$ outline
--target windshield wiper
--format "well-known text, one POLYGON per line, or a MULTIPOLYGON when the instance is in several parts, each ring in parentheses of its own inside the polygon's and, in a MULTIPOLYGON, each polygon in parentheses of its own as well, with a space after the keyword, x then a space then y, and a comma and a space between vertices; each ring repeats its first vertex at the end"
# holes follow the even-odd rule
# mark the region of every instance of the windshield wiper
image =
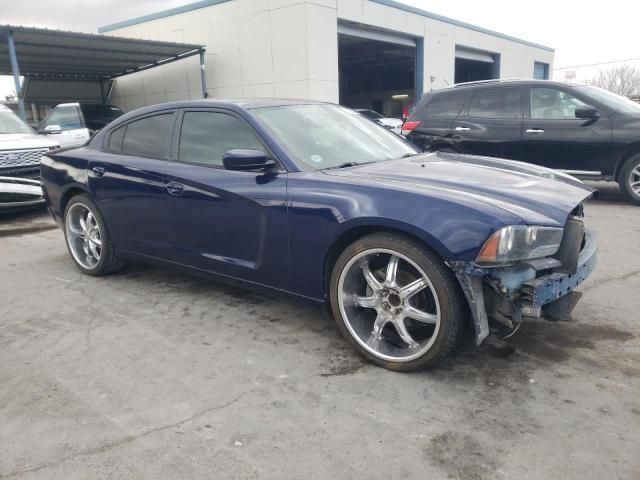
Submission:
POLYGON ((407 158, 419 155, 422 153, 408 153, 406 154, 405 154, 401 157, 399 158, 407 158))

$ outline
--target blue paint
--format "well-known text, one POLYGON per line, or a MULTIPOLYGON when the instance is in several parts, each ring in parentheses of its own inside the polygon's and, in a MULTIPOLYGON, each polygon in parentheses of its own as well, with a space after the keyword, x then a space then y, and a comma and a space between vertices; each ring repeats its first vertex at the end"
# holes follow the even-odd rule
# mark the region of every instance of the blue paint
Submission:
POLYGON ((251 112, 260 106, 297 104, 302 102, 273 100, 226 102, 199 100, 152 106, 123 115, 102 130, 85 147, 54 152, 43 158, 41 170, 46 203, 55 219, 61 223, 65 194, 71 187, 88 193, 97 204, 119 253, 174 265, 196 273, 204 273, 321 302, 326 298, 327 275, 331 270, 330 260, 344 248, 342 240, 376 230, 392 229, 415 237, 446 259, 458 262, 473 261, 489 235, 505 225, 524 224, 563 226, 570 211, 593 191, 579 182, 565 183, 550 178, 550 170, 501 160, 451 154, 427 154, 333 170, 304 171, 285 151, 278 138, 262 127, 251 112), (184 108, 222 111, 245 120, 255 128, 267 149, 284 168, 267 172, 242 172, 176 162, 178 127, 184 108), (102 150, 112 130, 143 115, 169 110, 176 112, 170 159, 164 160, 110 153, 102 150), (167 192, 166 185, 175 183, 185 187, 178 198, 167 192), (94 166, 104 168, 106 173, 98 178, 91 173, 94 166))

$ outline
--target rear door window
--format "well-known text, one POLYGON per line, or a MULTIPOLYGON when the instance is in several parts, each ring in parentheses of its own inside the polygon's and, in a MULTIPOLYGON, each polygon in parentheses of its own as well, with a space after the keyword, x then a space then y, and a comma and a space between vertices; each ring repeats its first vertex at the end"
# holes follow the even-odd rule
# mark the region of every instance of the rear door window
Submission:
POLYGON ((521 118, 522 112, 521 89, 517 87, 510 87, 508 88, 497 88, 480 90, 475 93, 469 104, 468 113, 469 117, 501 119, 510 119, 521 118))
POLYGON ((435 94, 427 103, 424 110, 427 117, 457 117, 469 97, 469 91, 461 90, 454 90, 435 94))
POLYGON ((168 159, 174 122, 174 112, 155 115, 127 123, 122 144, 122 153, 139 156, 143 156, 164 159, 168 159))

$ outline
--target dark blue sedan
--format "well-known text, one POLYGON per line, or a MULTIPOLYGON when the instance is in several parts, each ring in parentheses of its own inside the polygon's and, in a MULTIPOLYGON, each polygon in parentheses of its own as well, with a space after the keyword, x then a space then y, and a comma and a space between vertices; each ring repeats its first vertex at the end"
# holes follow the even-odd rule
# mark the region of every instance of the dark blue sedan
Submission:
POLYGON ((264 290, 281 292, 329 306, 341 332, 367 359, 389 368, 408 371, 433 365, 455 349, 467 324, 473 330, 478 344, 492 332, 514 333, 525 316, 567 318, 580 295, 572 290, 590 274, 596 262, 596 238, 583 226, 583 203, 594 191, 575 178, 543 168, 516 162, 447 153, 420 153, 413 145, 353 111, 336 105, 307 101, 268 100, 220 102, 203 100, 159 105, 140 109, 118 118, 81 148, 55 152, 42 159, 43 187, 48 208, 63 229, 71 257, 80 270, 90 275, 104 275, 120 269, 128 257, 160 262, 264 290))

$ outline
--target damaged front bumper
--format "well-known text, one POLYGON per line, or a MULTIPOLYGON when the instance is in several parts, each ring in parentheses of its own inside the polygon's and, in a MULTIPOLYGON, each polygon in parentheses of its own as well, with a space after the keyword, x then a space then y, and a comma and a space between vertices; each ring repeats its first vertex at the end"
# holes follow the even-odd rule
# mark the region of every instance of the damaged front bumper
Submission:
POLYGON ((31 179, 15 177, 6 177, 0 176, 0 213, 6 213, 39 207, 44 205, 44 200, 43 193, 40 181, 31 179))
POLYGON ((567 319, 582 294, 573 291, 594 271, 597 260, 598 241, 594 233, 584 229, 584 234, 573 258, 566 256, 544 258, 520 262, 516 265, 498 268, 478 268, 474 262, 459 263, 451 265, 469 303, 478 345, 490 334, 490 319, 504 327, 512 329, 520 323, 523 317, 548 317, 556 319, 567 319))

